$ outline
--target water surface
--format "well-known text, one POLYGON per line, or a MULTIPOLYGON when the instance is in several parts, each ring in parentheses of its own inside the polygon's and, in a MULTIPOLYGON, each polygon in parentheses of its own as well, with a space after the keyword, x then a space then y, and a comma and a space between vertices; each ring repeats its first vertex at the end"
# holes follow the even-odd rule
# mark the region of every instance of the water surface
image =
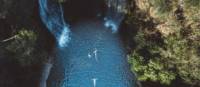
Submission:
POLYGON ((50 76, 49 86, 47 87, 133 87, 134 83, 133 78, 134 78, 130 73, 125 53, 121 42, 117 33, 112 33, 112 31, 104 26, 103 22, 101 21, 93 21, 89 20, 91 21, 82 21, 71 26, 73 34, 71 36, 71 40, 67 47, 65 48, 58 48, 57 56, 58 55, 57 63, 54 68, 53 72, 50 76), (56 77, 61 75, 61 78, 56 77))

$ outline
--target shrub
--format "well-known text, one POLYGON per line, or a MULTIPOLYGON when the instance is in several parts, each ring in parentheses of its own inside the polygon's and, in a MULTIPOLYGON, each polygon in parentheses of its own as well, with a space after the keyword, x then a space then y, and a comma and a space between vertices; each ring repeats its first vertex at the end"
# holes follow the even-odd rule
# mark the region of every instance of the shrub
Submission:
POLYGON ((27 66, 35 64, 41 61, 45 61, 43 60, 48 57, 44 56, 47 55, 44 51, 39 51, 35 49, 36 45, 37 35, 36 33, 30 30, 23 29, 19 31, 18 31, 16 35, 15 36, 14 40, 13 40, 9 42, 8 43, 5 47, 5 48, 7 51, 9 55, 13 55, 11 57, 16 60, 19 64, 23 66, 27 66))

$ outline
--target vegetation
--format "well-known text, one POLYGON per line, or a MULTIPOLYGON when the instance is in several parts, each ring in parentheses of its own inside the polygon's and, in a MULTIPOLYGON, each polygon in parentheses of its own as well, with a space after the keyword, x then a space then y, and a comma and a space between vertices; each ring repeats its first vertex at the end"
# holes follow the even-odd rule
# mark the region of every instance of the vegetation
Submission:
POLYGON ((24 29, 19 30, 15 35, 14 33, 14 36, 9 39, 8 39, 3 42, 7 44, 4 47, 5 50, 7 54, 9 54, 11 58, 12 58, 17 61, 20 65, 25 66, 29 66, 34 64, 41 63, 42 60, 43 62, 47 59, 47 55, 45 51, 38 51, 36 48, 37 42, 36 44, 37 38, 37 34, 34 32, 30 30, 24 29))
POLYGON ((67 1, 68 0, 57 0, 59 3, 63 3, 67 1))
MULTIPOLYGON (((132 33, 128 37, 123 39, 129 40, 127 46, 131 52, 128 56, 128 60, 131 65, 131 69, 137 76, 139 81, 146 82, 154 82, 162 84, 164 86, 170 86, 173 81, 180 80, 189 85, 194 86, 200 86, 200 9, 200 0, 128 0, 128 11, 123 5, 116 8, 127 14, 125 22, 132 32, 124 32, 127 33, 132 33)), ((13 33, 11 38, 6 39, 0 42, 0 58, 4 53, 9 56, 4 58, 10 58, 16 61, 19 65, 24 66, 30 66, 36 64, 40 64, 48 61, 48 53, 42 49, 39 49, 38 42, 38 34, 32 29, 20 29, 13 33)), ((18 23, 22 23, 24 25, 28 24, 40 27, 36 22, 41 23, 37 21, 37 17, 33 16, 31 10, 27 10, 35 7, 30 5, 32 5, 34 1, 31 4, 30 1, 26 2, 26 0, 20 0, 20 3, 8 0, 0 0, 0 19, 4 21, 9 27, 4 29, 4 24, 1 20, 1 27, 2 31, 11 33, 8 30, 12 27, 13 29, 13 25, 6 22, 18 23), (31 19, 31 22, 27 22, 28 19, 22 21, 22 17, 27 17, 31 19), (24 9, 22 12, 22 8, 24 9)), ((68 0, 56 0, 60 3, 64 4, 68 0)))
POLYGON ((200 86, 200 15, 200 10, 198 10, 200 7, 200 0, 133 0, 130 2, 135 3, 135 9, 129 11, 127 21, 128 26, 134 26, 138 29, 136 35, 132 35, 133 39, 132 43, 135 43, 136 45, 133 50, 132 48, 129 57, 129 63, 132 65, 131 70, 137 74, 138 80, 143 81, 149 81, 158 82, 164 85, 170 85, 172 81, 176 80, 180 78, 187 84, 193 85, 200 86))

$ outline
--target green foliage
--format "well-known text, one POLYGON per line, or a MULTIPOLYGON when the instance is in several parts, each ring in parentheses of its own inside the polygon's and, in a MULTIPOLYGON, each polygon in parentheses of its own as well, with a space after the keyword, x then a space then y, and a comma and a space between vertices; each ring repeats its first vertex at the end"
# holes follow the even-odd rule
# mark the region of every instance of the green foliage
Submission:
POLYGON ((57 0, 59 3, 63 3, 67 1, 68 0, 57 0))
POLYGON ((168 0, 150 0, 150 2, 154 9, 157 10, 158 13, 163 14, 170 12, 172 9, 171 2, 168 0))
POLYGON ((174 65, 177 71, 178 75, 188 83, 193 84, 194 80, 195 81, 199 82, 194 84, 199 84, 200 78, 200 69, 198 68, 200 64, 200 56, 198 54, 198 47, 200 47, 200 45, 192 46, 188 45, 190 44, 194 44, 192 42, 188 41, 184 38, 181 38, 176 36, 172 36, 168 38, 167 38, 165 42, 167 44, 168 44, 165 48, 168 50, 162 50, 161 56, 164 56, 165 60, 166 61, 170 62, 166 64, 169 64, 174 65), (166 60, 167 57, 170 60, 166 60))
POLYGON ((156 60, 149 60, 148 63, 146 63, 144 57, 143 57, 139 55, 136 52, 132 54, 133 55, 128 58, 130 59, 129 62, 133 65, 132 70, 136 72, 138 76, 138 80, 143 81, 144 81, 148 80, 161 82, 163 84, 170 84, 171 80, 174 80, 176 76, 177 75, 173 73, 165 70, 163 64, 161 64, 158 60, 154 59, 156 60))
POLYGON ((129 63, 132 64, 132 71, 136 72, 138 76, 138 80, 143 81, 149 81, 147 80, 159 82, 163 84, 169 84, 172 82, 171 81, 175 80, 177 76, 182 77, 180 78, 184 79, 187 83, 192 84, 195 80, 199 85, 200 81, 200 68, 198 68, 200 65, 200 58, 198 55, 198 47, 200 47, 199 43, 198 45, 192 46, 188 45, 193 43, 183 37, 180 32, 175 32, 174 34, 170 35, 167 37, 162 37, 164 41, 164 43, 160 46, 152 40, 148 40, 147 36, 146 35, 143 31, 139 31, 135 38, 135 40, 138 44, 136 48, 133 52, 129 57, 129 63))
POLYGON ((179 32, 177 32, 174 34, 167 37, 163 37, 164 43, 162 46, 160 46, 154 42, 146 39, 147 37, 142 31, 138 31, 140 32, 136 35, 135 40, 138 44, 136 49, 134 51, 129 57, 129 61, 132 65, 132 71, 135 71, 138 75, 138 79, 142 81, 146 81, 148 80, 155 81, 159 82, 163 84, 170 84, 176 77, 178 75, 188 83, 192 84, 193 81, 200 81, 200 69, 197 67, 200 67, 200 58, 198 55, 198 50, 200 46, 197 42, 193 42, 183 38, 179 32), (188 45, 192 43, 192 46, 188 45), (149 54, 148 55, 148 56, 145 55, 149 54), (143 51, 145 52, 140 52, 143 51))
POLYGON ((136 10, 139 11, 140 11, 146 14, 151 18, 153 18, 153 20, 159 23, 160 22, 162 23, 167 22, 171 20, 174 20, 175 19, 175 15, 174 15, 176 10, 178 9, 179 3, 178 5, 179 1, 179 0, 132 0, 133 2, 135 1, 136 3, 136 7, 137 5, 136 10), (137 9, 138 8, 140 9, 137 9))
MULTIPOLYGON (((136 5, 135 11, 129 11, 128 14, 127 21, 126 21, 129 26, 133 26, 134 28, 138 29, 136 35, 132 35, 131 39, 131 42, 134 37, 134 44, 136 44, 131 51, 132 52, 129 56, 129 63, 132 65, 131 70, 136 73, 140 81, 150 81, 159 82, 163 84, 169 84, 178 77, 180 78, 188 84, 195 85, 200 85, 200 38, 200 9, 199 11, 200 5, 200 0, 182 0, 183 2, 180 0, 132 0, 133 2, 135 1, 135 7, 136 5)), ((135 32, 132 33, 135 34, 135 32)))
POLYGON ((160 57, 161 56, 157 56, 158 53, 161 48, 153 42, 147 40, 147 36, 141 31, 139 31, 135 38, 135 40, 138 44, 137 48, 136 49, 129 57, 129 63, 132 64, 132 71, 134 71, 136 72, 138 76, 138 80, 143 81, 149 81, 147 80, 159 82, 163 84, 170 84, 171 81, 175 79, 176 75, 176 73, 174 73, 166 68, 165 64, 162 63, 160 57), (146 56, 148 54, 150 53, 150 55, 146 56), (143 51, 145 51, 144 52, 140 52, 143 51), (148 53, 144 53, 146 52, 147 52, 148 53))
POLYGON ((200 5, 200 0, 183 0, 184 4, 184 15, 185 15, 187 20, 190 22, 199 22, 200 18, 199 14, 200 16, 200 9, 199 11, 200 5))
POLYGON ((42 57, 47 58, 42 55, 45 55, 45 52, 40 52, 39 54, 37 53, 35 48, 36 46, 37 34, 34 32, 30 30, 23 29, 21 30, 15 35, 15 39, 9 42, 8 43, 6 47, 5 45, 5 48, 7 51, 11 56, 12 57, 21 65, 24 66, 28 66, 36 63, 37 62, 41 61, 40 58, 42 57), (39 55, 41 56, 38 56, 39 55))
POLYGON ((184 1, 186 5, 186 6, 190 6, 200 8, 200 0, 184 0, 184 1))

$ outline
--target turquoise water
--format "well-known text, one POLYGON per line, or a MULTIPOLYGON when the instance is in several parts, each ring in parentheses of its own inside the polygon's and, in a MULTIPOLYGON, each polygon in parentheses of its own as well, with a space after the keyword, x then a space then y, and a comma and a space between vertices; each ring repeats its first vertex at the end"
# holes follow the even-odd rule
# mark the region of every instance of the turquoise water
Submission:
MULTIPOLYGON (((48 82, 47 87, 134 87, 134 78, 132 74, 129 69, 128 63, 127 62, 127 58, 118 34, 119 25, 123 18, 123 13, 116 11, 119 10, 112 7, 113 6, 117 6, 118 4, 124 6, 125 0, 108 0, 105 2, 108 6, 107 11, 104 17, 99 18, 99 17, 90 18, 73 23, 69 26, 65 21, 63 12, 61 4, 57 3, 53 0, 39 0, 41 22, 42 21, 47 28, 54 36, 57 42, 56 51, 55 49, 56 58, 54 62, 53 69, 51 70, 48 82)), ((84 15, 84 8, 83 13, 84 15)), ((94 3, 89 3, 92 4, 94 3)))
POLYGON ((57 68, 62 67, 62 68, 61 72, 53 72, 55 73, 50 76, 49 86, 52 87, 106 87, 134 87, 134 82, 133 77, 129 70, 126 59, 126 55, 123 49, 121 42, 117 33, 112 33, 112 31, 103 26, 103 22, 99 21, 82 21, 72 26, 73 30, 72 29, 73 35, 72 33, 70 44, 69 42, 68 47, 62 49, 58 49, 58 58, 59 58, 57 63, 59 63, 55 68, 57 68), (56 81, 54 75, 63 75, 62 79, 60 81, 56 81))

